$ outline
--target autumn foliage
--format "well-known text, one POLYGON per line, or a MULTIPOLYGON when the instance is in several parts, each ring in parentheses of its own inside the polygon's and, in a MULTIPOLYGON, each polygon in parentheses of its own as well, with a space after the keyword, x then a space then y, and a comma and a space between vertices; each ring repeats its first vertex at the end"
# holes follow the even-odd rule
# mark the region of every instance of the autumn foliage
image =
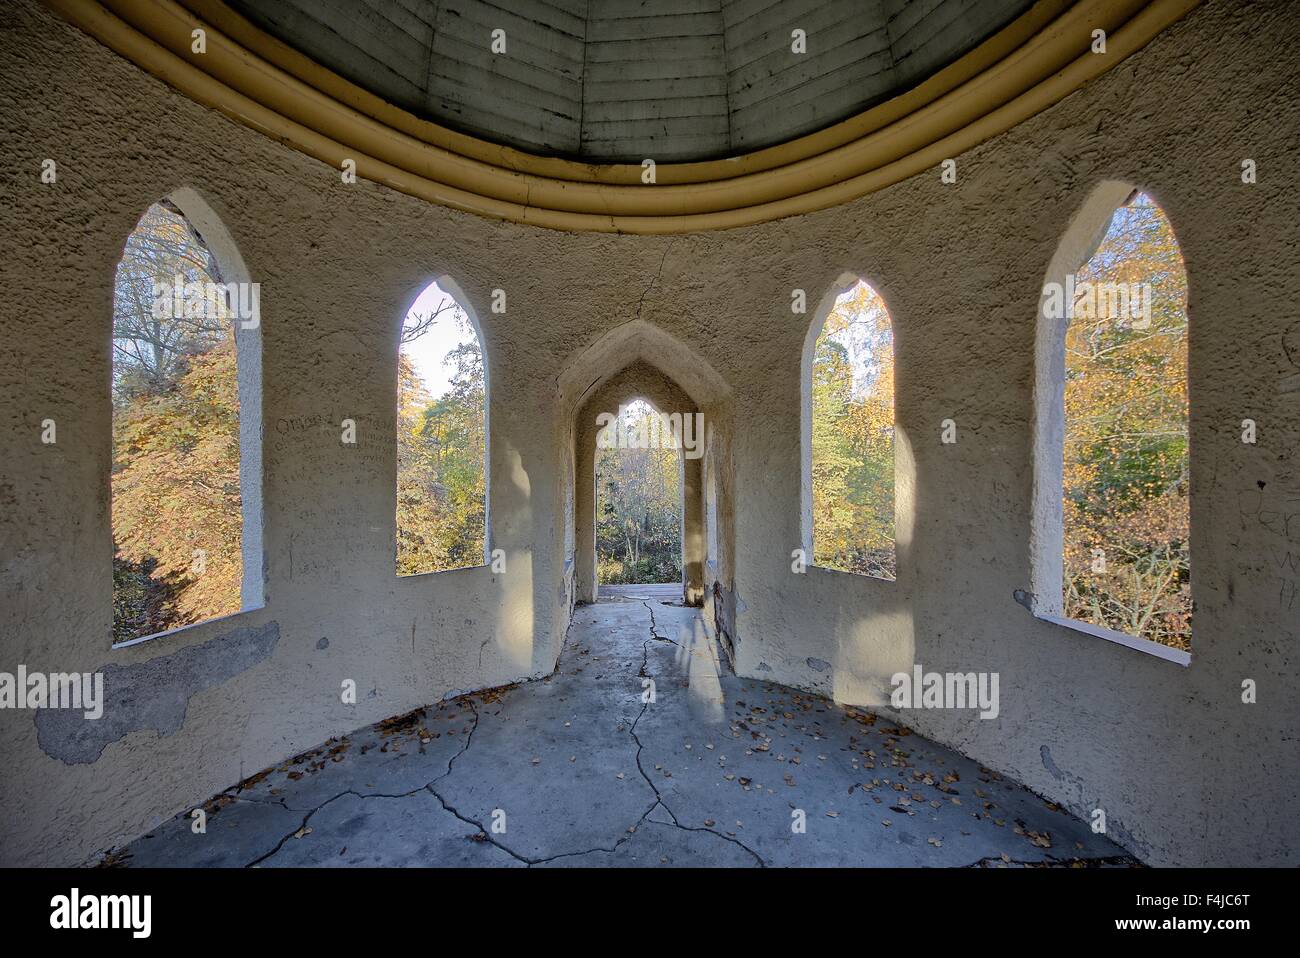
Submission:
MULTIPOLYGON (((1172 228, 1158 205, 1140 192, 1117 210, 1097 250, 1075 276, 1078 291, 1103 284, 1141 291, 1130 314, 1099 307, 1102 300, 1074 303, 1065 335, 1063 514, 1063 611, 1066 616, 1182 649, 1189 649, 1192 609, 1190 591, 1186 275, 1172 228)), ((822 567, 894 578, 893 340, 886 306, 868 285, 860 282, 836 300, 816 341, 811 381, 814 562, 822 567)))
POLYGON ((1066 332, 1064 484, 1064 615, 1182 649, 1190 648, 1192 605, 1190 591, 1186 277, 1179 248, 1166 216, 1147 195, 1137 194, 1117 210, 1098 249, 1076 276, 1076 282, 1142 284, 1149 292, 1149 316, 1114 315, 1098 309, 1077 311, 1066 332))
POLYGON ((812 484, 814 563, 823 567, 891 579, 896 577, 894 538, 894 364, 892 327, 883 301, 869 285, 860 281, 835 301, 816 342, 812 372, 812 484))
MULTIPOLYGON (((445 395, 433 398, 408 355, 400 356, 397 428, 397 571, 401 576, 484 564, 486 505, 485 456, 485 384, 482 352, 463 314, 454 309, 448 320, 459 324, 463 341, 444 356, 443 361, 451 370, 450 385, 445 395)), ((408 342, 428 330, 417 321, 407 325, 408 342)))
MULTIPOLYGON (((131 617, 142 617, 130 632, 149 633, 240 610, 242 567, 241 546, 242 524, 239 473, 239 419, 233 342, 226 340, 210 351, 190 357, 177 383, 165 393, 138 396, 117 416, 114 426, 113 524, 118 560, 148 574, 149 583, 140 582, 142 605, 131 617)), ((123 569, 124 585, 132 576, 123 569)))
MULTIPOLYGON (((1135 194, 1115 215, 1097 250, 1076 276, 1077 282, 1141 285, 1151 307, 1141 321, 1100 310, 1077 310, 1065 329, 1062 610, 1068 616, 1186 650, 1191 634, 1186 279, 1176 239, 1162 211, 1145 195, 1135 194)), ((112 526, 114 541, 114 640, 122 641, 239 610, 242 567, 238 380, 233 325, 229 316, 158 317, 152 307, 154 284, 182 276, 188 281, 221 282, 213 257, 178 210, 160 203, 150 208, 128 240, 116 277, 114 309, 112 526)), ((816 341, 811 380, 814 563, 835 569, 894 579, 894 353, 890 317, 881 298, 861 281, 837 299, 816 341)), ((443 358, 452 373, 446 394, 432 397, 408 356, 400 357, 397 419, 397 572, 407 574, 482 564, 486 512, 484 363, 477 339, 465 324, 461 342, 443 358)), ((597 452, 597 543, 602 582, 661 582, 681 579, 681 454, 675 449, 604 449, 597 452)), ((428 319, 405 329, 404 338, 425 334, 428 319)), ((625 415, 650 416, 650 408, 637 403, 625 415)))
POLYGON ((114 641, 123 641, 240 610, 242 577, 239 409, 233 322, 225 315, 158 316, 153 307, 156 284, 172 284, 178 275, 187 283, 220 282, 217 266, 200 238, 176 208, 159 203, 148 210, 129 238, 117 271, 114 300, 112 525, 114 542, 114 641))

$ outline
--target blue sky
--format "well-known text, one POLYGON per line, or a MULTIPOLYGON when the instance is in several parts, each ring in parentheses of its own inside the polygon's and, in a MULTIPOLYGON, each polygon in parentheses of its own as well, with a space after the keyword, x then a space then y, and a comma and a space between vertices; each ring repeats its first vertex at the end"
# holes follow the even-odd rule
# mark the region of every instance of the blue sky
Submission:
MULTIPOLYGON (((411 343, 403 344, 402 351, 411 360, 433 399, 440 398, 448 392, 451 369, 443 363, 444 357, 462 343, 474 341, 475 336, 467 320, 458 322, 457 315, 464 316, 464 312, 448 310, 442 314, 430 329, 411 343)), ((405 321, 409 322, 414 314, 427 315, 434 312, 443 301, 456 301, 434 281, 417 298, 408 312, 405 321)))

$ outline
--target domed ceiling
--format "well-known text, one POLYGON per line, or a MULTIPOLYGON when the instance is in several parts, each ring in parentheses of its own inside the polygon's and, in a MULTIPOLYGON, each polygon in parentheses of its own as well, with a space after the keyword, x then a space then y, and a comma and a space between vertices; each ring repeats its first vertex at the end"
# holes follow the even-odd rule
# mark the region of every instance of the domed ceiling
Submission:
POLYGON ((231 6, 284 43, 372 93, 424 119, 531 153, 602 162, 679 162, 734 156, 819 130, 912 87, 973 48, 1031 6, 1030 0, 495 0, 228 0, 231 6), (804 52, 795 52, 797 31, 803 31, 804 52))
POLYGON ((930 170, 1050 107, 1145 46, 1202 0, 597 0, 118 0, 43 0, 70 21, 189 97, 337 169, 344 183, 362 178, 455 209, 552 229, 658 234, 738 227, 829 208, 930 170))

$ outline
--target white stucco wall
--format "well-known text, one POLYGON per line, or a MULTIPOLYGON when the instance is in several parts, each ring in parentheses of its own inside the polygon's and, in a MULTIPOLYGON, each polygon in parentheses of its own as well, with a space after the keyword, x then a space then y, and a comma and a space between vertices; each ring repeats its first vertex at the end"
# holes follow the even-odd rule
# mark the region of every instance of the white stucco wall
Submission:
POLYGON ((1300 195, 1294 190, 1300 24, 1286 2, 1207 4, 1098 81, 1013 131, 958 157, 958 183, 944 186, 935 170, 838 209, 748 229, 664 239, 557 233, 475 218, 357 182, 188 101, 28 0, 18 0, 0 34, 0 135, 8 160, 0 203, 0 669, 84 670, 147 664, 190 648, 218 655, 235 630, 276 628, 274 645, 188 697, 178 729, 126 731, 91 762, 68 764, 42 746, 31 712, 0 710, 0 864, 78 863, 260 769, 331 736, 460 691, 546 674, 559 651, 573 587, 567 536, 577 378, 649 357, 729 428, 716 438, 722 579, 733 600, 738 671, 823 691, 847 703, 880 704, 891 673, 911 667, 1001 672, 1001 717, 981 722, 970 712, 908 712, 903 721, 1083 814, 1105 808, 1112 837, 1159 864, 1297 864, 1300 842, 1290 791, 1300 772, 1295 656, 1300 619, 1300 483, 1293 460, 1300 441, 1300 195), (1151 189, 1175 226, 1189 275, 1193 557, 1196 615, 1192 664, 1186 668, 1035 619, 1012 596, 1031 587, 1036 316, 1041 285, 1072 213, 1107 179, 1151 189), (261 290, 266 606, 122 650, 110 651, 109 346, 113 270, 129 230, 150 203, 184 186, 197 192, 220 218, 261 290), (816 569, 793 575, 789 553, 800 544, 800 362, 809 319, 788 308, 796 286, 814 303, 847 270, 868 279, 889 304, 896 344, 898 582, 888 583, 816 569), (394 575, 394 403, 398 330, 406 304, 432 277, 455 279, 479 318, 490 377, 492 538, 508 565, 401 579, 394 575), (357 419, 358 447, 339 444, 337 422, 357 419), (1259 184, 1241 184, 1240 160, 1258 160, 1259 184), (1259 444, 1239 442, 1243 417, 1259 422, 1259 444), (939 443, 942 419, 958 421, 958 444, 939 443), (39 443, 43 418, 58 421, 58 444, 39 443), (358 705, 340 703, 342 679, 358 681, 358 705), (1241 704, 1242 679, 1259 683, 1259 704, 1241 704), (58 161, 58 184, 39 183, 45 157, 58 161), (509 293, 504 316, 487 308, 494 287, 509 293))

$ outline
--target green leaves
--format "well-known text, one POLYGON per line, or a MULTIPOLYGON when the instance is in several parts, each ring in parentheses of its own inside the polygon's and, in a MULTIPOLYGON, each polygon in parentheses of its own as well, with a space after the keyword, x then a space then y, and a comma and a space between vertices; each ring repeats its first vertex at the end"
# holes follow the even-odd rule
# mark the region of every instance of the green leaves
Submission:
POLYGON ((431 401, 408 356, 399 358, 397 531, 397 571, 400 576, 478 565, 484 563, 485 493, 484 457, 486 437, 484 428, 485 390, 482 356, 477 341, 461 344, 449 352, 444 361, 454 367, 450 389, 444 397, 431 401))
MULTIPOLYGON (((597 499, 597 546, 598 580, 603 583, 651 583, 681 581, 681 509, 680 452, 672 448, 605 448, 596 451, 597 499)), ((648 427, 653 412, 646 402, 636 401, 623 408, 617 428, 625 433, 642 423, 648 427)))

